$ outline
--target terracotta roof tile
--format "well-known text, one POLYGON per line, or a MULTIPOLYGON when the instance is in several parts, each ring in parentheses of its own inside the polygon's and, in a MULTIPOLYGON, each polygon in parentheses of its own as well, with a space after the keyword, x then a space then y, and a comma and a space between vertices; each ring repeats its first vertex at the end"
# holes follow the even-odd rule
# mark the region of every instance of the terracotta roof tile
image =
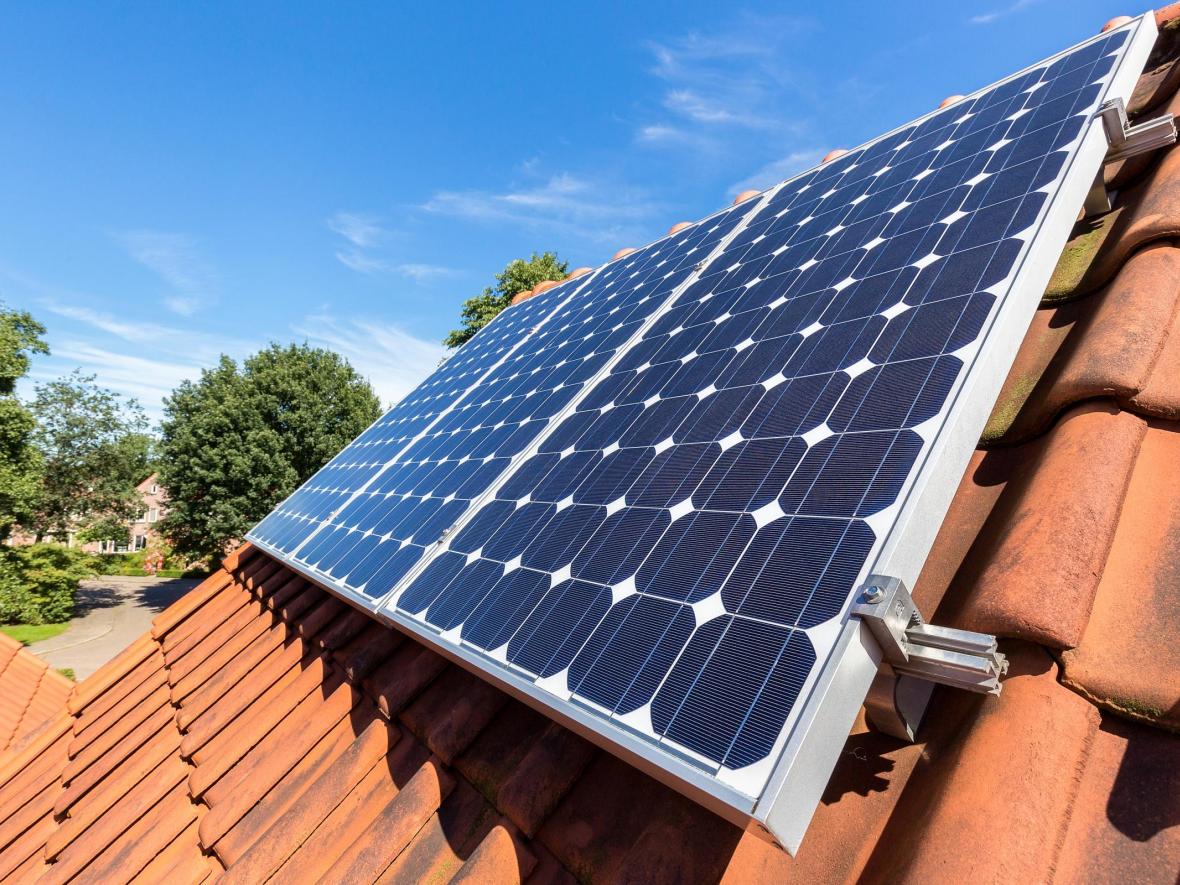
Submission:
MULTIPOLYGON (((401 634, 385 628, 246 545, 200 586, 154 619, 152 630, 86 681, 74 687, 0 636, 0 690, 11 670, 22 689, 0 693, 0 752, 0 879, 197 882, 225 873, 228 880, 471 881, 846 881, 1115 879, 1173 881, 1180 864, 1179 784, 1180 724, 1179 516, 1172 492, 1180 483, 1180 335, 1180 150, 1108 169, 1122 195, 1113 214, 1078 228, 1011 372, 982 449, 974 457, 913 594, 933 620, 1000 632, 1013 664, 1001 697, 982 699, 939 689, 916 744, 902 744, 857 722, 796 858, 722 820, 401 634)), ((1131 110, 1179 106, 1180 9, 1163 10, 1165 28, 1131 110)))
POLYGON ((332 876, 340 882, 371 882, 377 879, 410 844, 419 831, 435 814, 454 787, 454 780, 433 758, 425 763, 352 841, 333 865, 332 876))
POLYGON ((1135 725, 1114 717, 1105 717, 1093 738, 1067 827, 1056 870, 1058 881, 1116 881, 1142 883, 1174 883, 1177 873, 1175 860, 1180 857, 1180 806, 1180 739, 1151 728, 1135 725))
POLYGON ((342 685, 342 677, 328 672, 330 665, 318 657, 288 685, 272 697, 265 695, 248 712, 237 719, 199 750, 193 753, 192 758, 196 766, 189 784, 193 795, 199 797, 228 771, 309 697, 314 702, 316 693, 331 693, 342 685))
POLYGON ((446 668, 447 664, 439 655, 416 643, 403 643, 392 656, 364 679, 363 686, 367 693, 375 699, 381 712, 387 716, 394 716, 410 703, 418 694, 446 668))
POLYGON ((440 758, 449 764, 464 750, 498 713, 507 701, 507 697, 499 690, 475 676, 457 667, 449 667, 439 678, 429 685, 412 705, 402 713, 400 720, 440 758))
POLYGON ((486 882, 517 883, 524 882, 537 865, 536 857, 503 826, 496 826, 480 842, 465 864, 449 881, 454 885, 474 885, 486 882))
MULTIPOLYGON (((527 850, 513 839, 480 795, 462 780, 456 780, 450 793, 397 857, 374 881, 383 882, 412 883, 435 881, 450 881, 485 843, 490 846, 484 872, 493 876, 482 881, 506 881, 493 874, 516 871, 517 878, 521 867, 531 868, 536 863, 527 850), (508 844, 504 847, 498 834, 491 832, 495 826, 506 836, 508 844), (511 853, 511 859, 501 857, 501 847, 511 853)), ((477 874, 474 862, 468 869, 473 875, 477 874)))
POLYGON ((337 807, 375 765, 384 759, 400 736, 398 731, 380 719, 374 719, 355 741, 309 784, 300 798, 280 815, 269 820, 267 829, 260 831, 255 825, 248 850, 235 858, 226 881, 245 883, 264 881, 312 834, 330 812, 337 807))
POLYGON ((1002 696, 987 701, 967 696, 937 698, 927 740, 929 760, 909 778, 903 797, 866 868, 866 878, 885 881, 1046 881, 1055 863, 1056 852, 1074 803, 1078 778, 1100 719, 1096 708, 1057 683, 1055 664, 1036 647, 1008 645, 1010 668, 1002 696))
MULTIPOLYGON (((219 858, 232 870, 244 852, 265 841, 270 849, 278 848, 279 863, 295 851, 305 838, 299 828, 286 829, 275 822, 302 806, 305 792, 332 769, 338 759, 346 755, 357 740, 352 730, 342 723, 322 740, 265 797, 213 844, 205 846, 215 850, 219 858), (276 840, 281 844, 275 846, 268 844, 276 840)), ((400 737, 400 732, 390 726, 388 743, 393 746, 400 737)), ((325 817, 333 806, 321 809, 325 817)))
POLYGON ((1154 422, 1147 431, 1128 485, 1121 518, 1097 590, 1094 607, 1077 647, 1064 654, 1065 681, 1111 709, 1167 723, 1180 730, 1180 589, 1180 505, 1176 502, 1180 481, 1180 426, 1154 422))
POLYGON ((958 605, 955 621, 967 629, 1031 639, 1055 648, 1073 647, 1081 638, 1122 508, 1123 494, 1147 426, 1143 420, 1101 402, 1080 406, 1063 419, 1044 440, 1024 447, 1016 455, 997 455, 994 466, 986 461, 964 479, 956 503, 943 525, 942 538, 969 538, 960 520, 977 523, 981 508, 966 501, 981 484, 993 487, 1002 480, 1005 486, 956 576, 949 595, 958 605), (1105 465, 1101 472, 1089 468, 1096 462, 1105 465))
POLYGON ((368 620, 366 627, 335 652, 333 656, 351 681, 359 682, 380 663, 388 659, 402 643, 402 635, 381 624, 368 620))
POLYGON ((1174 375, 1167 361, 1161 365, 1161 357, 1180 322, 1180 249, 1168 243, 1147 247, 1133 256, 1109 285, 1085 299, 1039 310, 1025 338, 985 434, 986 440, 1010 444, 1042 433, 1068 404, 1095 397, 1108 397, 1141 414, 1171 417, 1180 414, 1180 391, 1166 381, 1174 375))
MULTIPOLYGON (((219 594, 223 588, 233 580, 229 570, 228 560, 224 569, 216 571, 200 584, 154 619, 150 638, 161 639, 175 628, 209 600, 219 594)), ((98 672, 103 672, 101 668, 98 672)))
POLYGON ((202 687, 184 700, 177 716, 178 724, 185 734, 181 753, 187 758, 223 729, 246 709, 269 693, 276 695, 299 676, 299 665, 307 652, 299 641, 284 642, 283 630, 267 633, 240 654, 240 660, 234 661, 202 687))
POLYGON ((596 753, 593 747, 577 735, 553 723, 546 723, 535 741, 526 746, 518 767, 501 782, 497 795, 497 802, 502 811, 527 833, 535 833, 545 819, 590 764, 596 753))
POLYGON ((410 781, 417 770, 427 761, 428 755, 420 745, 404 740, 398 742, 384 762, 379 762, 288 858, 276 875, 282 877, 296 873, 310 881, 320 878, 329 870, 335 868, 340 857, 398 795, 402 786, 410 781))
MULTIPOLYGON (((159 647, 150 635, 145 634, 109 662, 101 667, 81 684, 76 687, 67 702, 69 713, 78 714, 88 705, 112 688, 120 685, 127 674, 149 657, 158 652, 159 647)), ((187 595, 182 601, 187 601, 187 595)))

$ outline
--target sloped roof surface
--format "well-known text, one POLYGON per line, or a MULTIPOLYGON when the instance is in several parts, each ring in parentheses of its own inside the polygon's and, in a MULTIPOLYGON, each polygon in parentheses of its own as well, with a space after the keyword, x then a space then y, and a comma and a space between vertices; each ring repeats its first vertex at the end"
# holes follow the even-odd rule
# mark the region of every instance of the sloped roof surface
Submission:
MULTIPOLYGON (((1013 664, 999 699, 938 690, 916 745, 907 745, 856 724, 797 858, 730 825, 391 629, 383 627, 249 547, 228 558, 222 570, 157 618, 152 632, 73 690, 50 723, 0 759, 0 881, 263 881, 268 878, 343 881, 1090 881, 1176 882, 1180 869, 1180 502, 1180 158, 1178 149, 1109 170, 1122 195, 1115 213, 1079 229, 1022 347, 981 448, 973 458, 914 595, 934 621, 999 633, 1013 664)), ((1174 105, 1180 66, 1172 65, 1180 8, 1160 12, 1163 34, 1131 108, 1148 113, 1174 105)))
POLYGON ((0 764, 34 738, 45 725, 59 713, 73 686, 73 682, 47 665, 43 660, 24 650, 23 644, 0 632, 0 764))

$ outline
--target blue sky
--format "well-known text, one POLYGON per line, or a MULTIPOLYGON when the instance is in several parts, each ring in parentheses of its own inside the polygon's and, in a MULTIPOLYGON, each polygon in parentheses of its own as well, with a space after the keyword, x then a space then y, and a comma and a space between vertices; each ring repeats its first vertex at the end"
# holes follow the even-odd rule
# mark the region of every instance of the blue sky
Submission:
POLYGON ((619 247, 651 241, 675 222, 709 215, 747 186, 766 186, 811 166, 831 147, 856 145, 932 109, 946 94, 971 91, 1095 33, 1105 20, 1127 9, 1089 0, 987 0, 947 3, 678 3, 487 4, 29 4, 8 7, 0 40, 0 103, 6 116, 0 146, 0 300, 30 310, 47 325, 53 356, 36 360, 33 380, 47 380, 80 366, 106 385, 138 398, 156 419, 162 396, 225 352, 239 359, 271 341, 305 340, 336 348, 370 379, 386 403, 403 395, 437 363, 462 299, 478 292, 509 259, 552 248, 575 266, 601 264, 619 247))

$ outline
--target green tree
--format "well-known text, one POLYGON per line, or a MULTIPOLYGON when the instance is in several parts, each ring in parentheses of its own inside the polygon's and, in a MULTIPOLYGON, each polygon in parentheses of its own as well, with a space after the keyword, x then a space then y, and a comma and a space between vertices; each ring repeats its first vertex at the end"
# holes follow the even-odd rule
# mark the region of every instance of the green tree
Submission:
POLYGON ((37 387, 31 410, 38 424, 32 438, 41 455, 43 467, 40 497, 27 524, 39 538, 49 535, 64 537, 69 530, 100 520, 130 519, 138 510, 140 502, 134 486, 146 476, 151 440, 146 434, 147 420, 139 403, 95 384, 95 377, 76 370, 64 378, 37 387))
POLYGON ((381 404, 369 385, 339 354, 305 345, 272 346, 245 360, 241 368, 225 355, 216 367, 204 371, 198 382, 184 381, 166 401, 160 448, 160 481, 169 494, 169 511, 161 526, 176 551, 194 560, 218 559, 257 522, 379 416, 381 404))
POLYGON ((495 285, 484 289, 482 293, 464 302, 460 314, 461 327, 448 333, 443 343, 452 348, 461 346, 510 304, 515 295, 533 288, 542 281, 565 279, 568 269, 568 262, 560 260, 555 252, 547 251, 541 254, 533 253, 530 259, 514 259, 495 278, 495 285))
POLYGON ((26 312, 7 309, 0 302, 0 541, 6 540, 14 525, 30 519, 40 488, 41 462, 39 453, 32 442, 35 425, 34 417, 15 395, 17 381, 28 372, 31 355, 49 353, 43 338, 45 329, 26 312))

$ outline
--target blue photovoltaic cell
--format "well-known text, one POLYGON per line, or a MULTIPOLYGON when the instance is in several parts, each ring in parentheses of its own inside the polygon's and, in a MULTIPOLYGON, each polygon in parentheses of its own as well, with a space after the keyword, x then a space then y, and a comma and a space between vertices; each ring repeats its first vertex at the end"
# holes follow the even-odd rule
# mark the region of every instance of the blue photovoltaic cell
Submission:
POLYGON ((250 537, 339 586, 372 599, 387 594, 479 497, 505 472, 513 458, 529 446, 681 284, 688 280, 701 260, 751 211, 748 205, 698 224, 606 266, 578 288, 576 283, 559 286, 504 312, 407 398, 350 445, 256 528, 250 537), (527 337, 527 345, 513 347, 527 337))
POLYGON ((894 504, 931 436, 921 425, 938 417, 999 299, 1050 194, 1094 109, 1125 33, 1118 32, 781 185, 725 248, 518 467, 386 610, 430 625, 545 683, 559 697, 579 699, 660 741, 667 740, 720 767, 742 768, 770 754, 820 653, 806 631, 840 615, 883 528, 869 519, 894 504))

